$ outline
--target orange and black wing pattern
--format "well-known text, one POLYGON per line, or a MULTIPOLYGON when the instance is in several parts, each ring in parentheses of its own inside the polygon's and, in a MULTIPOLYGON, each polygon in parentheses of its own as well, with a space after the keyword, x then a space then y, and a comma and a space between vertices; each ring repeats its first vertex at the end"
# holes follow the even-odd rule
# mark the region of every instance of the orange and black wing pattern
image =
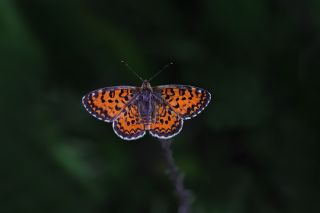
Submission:
POLYGON ((176 113, 185 120, 194 117, 204 110, 204 109, 209 103, 211 99, 211 96, 209 92, 203 89, 191 86, 183 85, 167 85, 163 86, 159 86, 154 88, 155 92, 161 95, 161 96, 168 104, 172 109, 176 113))
POLYGON ((183 120, 177 113, 172 110, 170 106, 164 103, 160 104, 157 104, 156 108, 155 109, 155 117, 154 121, 150 124, 149 129, 149 133, 153 136, 162 139, 168 139, 173 137, 178 134, 181 130, 183 126, 183 120))
POLYGON ((129 104, 117 117, 113 122, 113 128, 115 133, 121 138, 127 140, 134 140, 143 137, 145 134, 145 127, 141 120, 138 109, 137 105, 133 104, 129 104))
POLYGON ((118 86, 116 87, 108 87, 92 91, 83 97, 82 102, 87 111, 93 116, 100 120, 107 121, 105 122, 110 122, 114 120, 114 118, 120 114, 131 100, 136 96, 138 88, 134 87, 126 86, 118 86))

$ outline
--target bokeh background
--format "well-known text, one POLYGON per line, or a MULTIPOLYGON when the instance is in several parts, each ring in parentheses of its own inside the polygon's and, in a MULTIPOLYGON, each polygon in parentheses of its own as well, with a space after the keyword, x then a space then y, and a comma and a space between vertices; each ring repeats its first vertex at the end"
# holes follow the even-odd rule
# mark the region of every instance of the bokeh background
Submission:
POLYGON ((0 0, 0 92, 1 96, 0 183, 0 213, 56 213, 149 212, 153 213, 176 212, 177 202, 172 185, 166 175, 159 141, 149 136, 134 142, 123 141, 114 134, 110 125, 94 119, 86 112, 81 104, 81 99, 84 94, 96 88, 115 85, 138 85, 142 83, 120 61, 125 60, 144 78, 150 77, 164 65, 173 61, 173 65, 152 81, 152 85, 176 83, 193 85, 205 88, 214 94, 213 100, 206 110, 196 118, 187 121, 181 134, 175 137, 172 148, 176 162, 185 175, 186 187, 192 190, 194 197, 192 213, 305 213, 320 212, 319 129, 315 127, 319 123, 320 19, 320 1, 284 0, 206 0, 199 1, 139 0, 98 1, 85 0, 0 0))

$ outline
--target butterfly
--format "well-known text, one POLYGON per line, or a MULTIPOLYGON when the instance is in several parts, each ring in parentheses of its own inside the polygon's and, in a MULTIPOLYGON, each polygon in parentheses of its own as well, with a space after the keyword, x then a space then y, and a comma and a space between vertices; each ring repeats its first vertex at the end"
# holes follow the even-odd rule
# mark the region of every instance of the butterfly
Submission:
POLYGON ((117 136, 125 140, 134 140, 143 137, 147 131, 154 137, 162 139, 169 139, 179 134, 182 129, 184 121, 196 116, 206 108, 212 98, 208 91, 197 87, 185 85, 166 85, 151 87, 149 80, 144 80, 141 87, 125 86, 118 86, 101 88, 90 92, 82 98, 82 102, 87 111, 93 116, 100 120, 107 122, 112 122, 113 129, 117 136))

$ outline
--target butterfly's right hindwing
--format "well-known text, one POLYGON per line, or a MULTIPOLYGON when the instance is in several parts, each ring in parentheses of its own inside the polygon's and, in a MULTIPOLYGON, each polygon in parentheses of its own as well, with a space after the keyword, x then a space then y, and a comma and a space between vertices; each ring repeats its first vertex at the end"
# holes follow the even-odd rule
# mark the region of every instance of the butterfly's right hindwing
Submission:
POLYGON ((145 127, 143 123, 139 114, 138 107, 136 104, 129 104, 117 117, 113 122, 113 128, 115 133, 121 138, 125 140, 134 140, 143 137, 145 134, 145 127))

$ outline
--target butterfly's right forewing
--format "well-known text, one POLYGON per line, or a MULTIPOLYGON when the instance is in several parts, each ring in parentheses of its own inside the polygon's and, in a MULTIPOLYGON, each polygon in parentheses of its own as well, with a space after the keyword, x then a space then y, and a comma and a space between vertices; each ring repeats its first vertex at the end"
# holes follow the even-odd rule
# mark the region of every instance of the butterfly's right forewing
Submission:
POLYGON ((138 91, 138 87, 122 86, 115 87, 108 87, 92 91, 83 97, 82 102, 88 112, 92 115, 98 119, 103 121, 110 122, 114 120, 133 98, 137 95, 138 91))

